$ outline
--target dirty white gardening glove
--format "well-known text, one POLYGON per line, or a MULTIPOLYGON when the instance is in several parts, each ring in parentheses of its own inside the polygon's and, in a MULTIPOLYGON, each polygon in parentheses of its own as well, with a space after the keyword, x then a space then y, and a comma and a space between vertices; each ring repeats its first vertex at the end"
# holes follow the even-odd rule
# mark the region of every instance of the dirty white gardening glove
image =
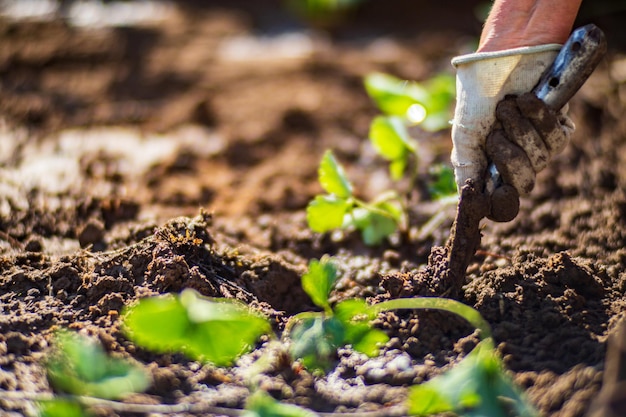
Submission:
POLYGON ((565 147, 574 128, 573 124, 566 116, 567 106, 556 115, 531 94, 527 94, 537 83, 544 70, 552 63, 561 46, 557 44, 544 45, 511 49, 502 51, 477 53, 456 57, 451 62, 457 69, 457 101, 452 130, 453 148, 451 157, 459 190, 468 178, 472 178, 477 184, 482 184, 489 159, 493 161, 502 176, 504 183, 513 186, 519 195, 528 194, 533 188, 536 174, 547 166, 548 161, 565 147), (497 119, 499 123, 488 141, 497 119))

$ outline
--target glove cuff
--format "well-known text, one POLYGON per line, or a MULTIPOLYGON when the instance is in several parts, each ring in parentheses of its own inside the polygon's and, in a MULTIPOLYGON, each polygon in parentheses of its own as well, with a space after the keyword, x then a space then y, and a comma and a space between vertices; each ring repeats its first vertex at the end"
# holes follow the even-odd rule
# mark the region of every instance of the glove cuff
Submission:
POLYGON ((523 55, 539 53, 549 51, 558 51, 562 48, 562 44, 545 44, 543 45, 521 47, 498 51, 486 52, 479 52, 461 55, 453 58, 451 61, 452 65, 456 68, 460 65, 467 64, 477 61, 507 57, 515 55, 523 55))

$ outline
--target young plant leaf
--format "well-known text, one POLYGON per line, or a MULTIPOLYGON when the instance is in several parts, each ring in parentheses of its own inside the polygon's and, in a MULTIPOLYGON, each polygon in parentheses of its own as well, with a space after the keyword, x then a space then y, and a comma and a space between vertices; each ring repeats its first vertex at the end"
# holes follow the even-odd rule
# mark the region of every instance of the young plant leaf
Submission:
POLYGON ((379 347, 389 341, 389 338, 386 333, 381 330, 373 328, 367 323, 361 322, 348 322, 343 324, 345 333, 343 344, 350 344, 353 349, 366 355, 369 357, 377 356, 379 352, 379 347))
POLYGON ((373 99, 381 111, 387 115, 398 116, 413 124, 419 124, 425 131, 436 131, 449 128, 450 122, 452 105, 455 95, 455 78, 449 74, 440 74, 422 83, 402 80, 388 74, 372 73, 365 77, 365 86, 369 96, 373 99))
POLYGON ((361 321, 371 321, 378 315, 378 311, 370 306, 364 299, 349 299, 339 302, 333 309, 334 314, 341 322, 349 322, 354 320, 361 321))
POLYGON ((392 116, 376 116, 370 126, 369 137, 374 147, 380 155, 386 159, 391 161, 399 159, 404 159, 409 152, 415 152, 415 146, 409 135, 405 125, 401 118, 392 116))
POLYGON ((367 93, 371 97, 382 112, 388 115, 399 116, 405 119, 408 109, 415 104, 421 104, 427 101, 429 96, 427 91, 422 87, 416 83, 403 80, 388 74, 378 73, 370 73, 364 79, 364 83, 367 93))
POLYGON ((354 205, 349 200, 343 199, 331 194, 332 195, 318 195, 307 205, 307 222, 310 229, 315 232, 319 233, 323 233, 342 227, 345 216, 354 205))
POLYGON ((416 145, 410 137, 402 119, 394 116, 377 116, 372 122, 370 126, 369 137, 371 142, 375 149, 380 155, 391 163, 390 168, 390 175, 395 180, 399 180, 403 175, 408 162, 409 155, 416 153, 416 145))
POLYGON ((320 184, 327 193, 332 194, 342 199, 346 199, 352 196, 353 189, 352 185, 347 178, 343 167, 339 164, 331 151, 327 150, 322 159, 318 171, 318 176, 320 184))
POLYGON ((408 402, 409 414, 417 416, 424 416, 446 412, 453 412, 462 416, 475 417, 485 416, 496 417, 505 417, 513 415, 521 417, 535 417, 539 415, 514 386, 512 380, 506 375, 500 359, 489 343, 486 347, 482 341, 470 354, 451 370, 423 384, 412 387, 409 394, 408 402))
POLYGON ((328 300, 329 295, 337 279, 337 271, 334 263, 325 257, 320 260, 313 259, 309 262, 308 271, 302 277, 302 288, 309 296, 316 306, 323 308, 328 313, 332 313, 328 300))
POLYGON ((398 229, 402 216, 402 208, 390 201, 382 201, 369 206, 355 208, 352 212, 352 220, 355 227, 361 231, 363 241, 368 245, 373 246, 381 244, 383 240, 392 234, 398 229))
POLYGON ((264 391, 258 390, 250 396, 246 402, 245 411, 242 416, 245 417, 315 417, 317 414, 297 406, 289 404, 283 404, 277 401, 264 391))
POLYGON ((335 360, 337 348, 344 344, 345 330, 343 325, 339 320, 334 317, 325 317, 320 314, 314 317, 308 317, 299 322, 293 327, 290 337, 292 341, 290 350, 291 354, 294 359, 300 359, 302 363, 306 368, 316 370, 328 370, 335 360))
POLYGON ((92 415, 84 410, 83 406, 76 402, 68 400, 55 398, 50 400, 40 401, 37 403, 38 411, 38 417, 88 417, 92 415))
POLYGON ((355 350, 365 354, 370 357, 378 355, 379 351, 379 346, 387 342, 390 338, 382 330, 375 329, 370 326, 369 322, 375 318, 378 312, 363 299, 349 299, 338 303, 333 309, 335 317, 343 324, 345 331, 345 337, 344 344, 350 344, 355 350))
MULTIPOLYGON (((53 387, 64 392, 77 395, 84 395, 108 399, 117 399, 131 393, 144 391, 150 384, 149 376, 144 370, 124 360, 108 357, 100 345, 90 339, 68 332, 60 332, 55 339, 55 351, 51 354, 46 363, 47 377, 53 387)), ((58 404, 50 406, 54 408, 62 406, 58 404)))
POLYGON ((201 296, 194 290, 186 289, 178 297, 172 294, 143 299, 136 305, 124 312, 123 316, 125 329, 130 339, 139 345, 157 352, 181 352, 193 359, 211 362, 219 366, 228 366, 239 356, 249 350, 261 335, 270 332, 271 328, 267 319, 255 313, 242 303, 235 300, 225 299, 211 299, 201 296))

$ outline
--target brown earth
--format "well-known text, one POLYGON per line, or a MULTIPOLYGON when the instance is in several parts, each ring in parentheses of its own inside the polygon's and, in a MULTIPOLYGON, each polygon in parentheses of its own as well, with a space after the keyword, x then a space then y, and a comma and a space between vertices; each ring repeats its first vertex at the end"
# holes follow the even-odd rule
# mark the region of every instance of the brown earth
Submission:
MULTIPOLYGON (((423 156, 418 188, 405 193, 411 206, 409 227, 380 248, 365 247, 355 232, 315 235, 306 226, 304 207, 320 191, 315 170, 325 149, 333 149, 362 197, 370 197, 390 186, 385 163, 376 157, 366 140, 370 119, 378 113, 362 87, 362 77, 374 69, 417 81, 450 69, 449 58, 470 50, 480 29, 473 2, 398 2, 369 2, 329 32, 310 30, 274 1, 179 2, 159 24, 116 28, 76 28, 66 21, 0 21, 0 334, 0 390, 50 393, 42 365, 54 330, 64 326, 98 338, 108 351, 145 363, 155 380, 150 389, 130 400, 148 403, 186 403, 241 407, 248 392, 241 380, 241 372, 267 345, 262 345, 235 368, 222 370, 174 355, 154 355, 134 347, 120 331, 118 316, 123 306, 148 295, 193 288, 206 295, 238 298, 266 312, 280 324, 292 314, 314 308, 300 287, 300 277, 309 259, 331 254, 339 260, 341 278, 332 299, 355 297, 381 299, 413 295, 421 285, 431 248, 446 243, 455 209, 427 201, 428 163, 448 161, 450 146, 449 131, 418 134, 423 156), (423 224, 441 211, 445 218, 429 231, 423 224), (187 239, 189 230, 200 240, 187 239)), ((542 174, 516 220, 502 225, 484 221, 482 244, 471 263, 460 300, 478 309, 491 326, 507 367, 544 416, 583 416, 601 387, 607 338, 626 310, 626 123, 624 119, 626 68, 622 27, 624 9, 610 9, 611 2, 597 2, 581 10, 580 23, 595 22, 607 32, 610 51, 605 61, 570 104, 570 114, 578 126, 570 146, 542 174)), ((478 337, 466 323, 440 313, 387 313, 375 321, 391 338, 377 359, 366 360, 349 349, 340 351, 337 367, 324 379, 285 364, 263 377, 262 385, 277 398, 322 412, 381 410, 402 403, 409 385, 422 382, 450 367, 475 346, 478 337)), ((29 415, 33 407, 22 401, 0 400, 1 415, 29 415)), ((103 409, 97 415, 131 415, 103 409)))

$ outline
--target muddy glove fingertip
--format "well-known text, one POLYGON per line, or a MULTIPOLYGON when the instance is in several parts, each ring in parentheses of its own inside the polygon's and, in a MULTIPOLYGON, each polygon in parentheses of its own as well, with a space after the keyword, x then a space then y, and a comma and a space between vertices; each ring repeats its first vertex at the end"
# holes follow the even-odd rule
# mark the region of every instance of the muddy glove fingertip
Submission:
POLYGON ((508 222, 514 219, 519 212, 520 204, 519 194, 513 186, 506 184, 504 184, 495 189, 491 196, 491 203, 489 215, 487 216, 490 220, 498 222, 508 222))

